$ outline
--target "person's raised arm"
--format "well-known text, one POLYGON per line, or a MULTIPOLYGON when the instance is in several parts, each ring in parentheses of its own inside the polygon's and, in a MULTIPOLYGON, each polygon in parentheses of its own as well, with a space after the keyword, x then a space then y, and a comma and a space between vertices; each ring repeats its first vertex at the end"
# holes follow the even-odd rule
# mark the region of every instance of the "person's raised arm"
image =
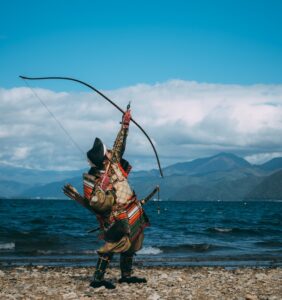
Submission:
POLYGON ((113 146, 112 153, 112 161, 118 163, 120 162, 124 153, 126 145, 126 141, 128 133, 129 125, 131 116, 131 112, 129 108, 125 113, 122 118, 121 127, 119 131, 113 146))

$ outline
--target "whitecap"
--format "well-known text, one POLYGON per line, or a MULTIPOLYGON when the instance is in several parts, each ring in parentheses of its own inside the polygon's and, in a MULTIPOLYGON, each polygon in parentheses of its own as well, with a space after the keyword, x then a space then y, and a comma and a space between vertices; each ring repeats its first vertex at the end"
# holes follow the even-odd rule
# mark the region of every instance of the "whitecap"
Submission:
POLYGON ((0 243, 0 250, 11 250, 15 249, 15 243, 13 242, 9 242, 11 243, 0 243))
POLYGON ((138 254, 145 255, 155 255, 159 254, 163 252, 162 250, 156 247, 149 246, 147 247, 142 248, 139 252, 138 250, 138 254))
POLYGON ((232 230, 232 228, 215 228, 215 231, 222 232, 231 232, 232 230))

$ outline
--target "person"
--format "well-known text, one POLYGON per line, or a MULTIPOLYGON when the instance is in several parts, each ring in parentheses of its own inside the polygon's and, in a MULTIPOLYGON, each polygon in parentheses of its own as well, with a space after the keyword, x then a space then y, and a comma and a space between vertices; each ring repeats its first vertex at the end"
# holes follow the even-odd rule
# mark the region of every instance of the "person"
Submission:
POLYGON ((120 263, 121 277, 118 283, 145 283, 147 279, 132 276, 132 270, 133 258, 136 252, 141 249, 144 237, 143 229, 149 225, 149 221, 143 209, 134 192, 130 186, 127 179, 132 166, 123 157, 125 149, 131 115, 130 109, 128 108, 122 119, 121 126, 113 146, 112 150, 107 149, 100 139, 96 138, 92 147, 87 153, 87 157, 91 167, 87 174, 83 174, 84 184, 84 198, 88 200, 91 207, 95 212, 100 225, 100 237, 105 240, 105 244, 97 251, 99 257, 90 287, 97 288, 103 286, 109 289, 116 288, 111 282, 104 279, 105 272, 114 254, 119 252, 120 256, 120 263))

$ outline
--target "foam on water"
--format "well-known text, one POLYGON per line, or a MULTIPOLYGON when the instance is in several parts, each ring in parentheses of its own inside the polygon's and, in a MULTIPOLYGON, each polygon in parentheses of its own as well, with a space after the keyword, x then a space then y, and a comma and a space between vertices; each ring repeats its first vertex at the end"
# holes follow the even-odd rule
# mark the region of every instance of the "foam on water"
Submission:
POLYGON ((14 242, 6 243, 1 243, 0 241, 0 250, 11 250, 15 249, 15 244, 14 242))
POLYGON ((159 254, 163 252, 162 250, 156 247, 149 246, 147 247, 142 248, 139 252, 138 250, 138 254, 143 255, 155 255, 159 254))
POLYGON ((215 227, 214 230, 218 232, 231 232, 232 230, 232 228, 219 228, 215 227))
POLYGON ((36 253, 40 255, 90 255, 97 254, 97 251, 95 250, 84 250, 80 251, 64 250, 37 250, 36 253))

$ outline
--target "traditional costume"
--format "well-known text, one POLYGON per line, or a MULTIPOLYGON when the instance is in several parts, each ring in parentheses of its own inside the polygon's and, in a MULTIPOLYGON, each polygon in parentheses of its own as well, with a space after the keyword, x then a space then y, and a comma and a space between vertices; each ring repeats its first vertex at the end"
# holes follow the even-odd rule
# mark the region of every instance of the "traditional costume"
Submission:
MULTIPOLYGON (((104 276, 106 269, 114 254, 115 253, 120 253, 120 261, 121 277, 119 282, 136 283, 146 282, 146 278, 140 278, 132 276, 132 267, 133 257, 137 251, 141 249, 144 237, 143 229, 149 225, 149 221, 143 209, 140 201, 138 201, 134 192, 131 188, 128 182, 127 177, 131 169, 130 164, 122 158, 125 149, 126 141, 130 119, 130 112, 128 109, 123 118, 121 128, 118 134, 113 147, 111 151, 107 150, 105 146, 99 138, 95 139, 93 147, 87 153, 88 159, 92 167, 87 174, 83 174, 84 197, 76 200, 89 209, 94 211, 99 222, 100 226, 100 236, 106 243, 97 251, 99 256, 93 280, 90 285, 94 288, 104 286, 107 288, 116 288, 112 283, 104 280, 104 276)), ((65 194, 72 198, 66 191, 66 187, 70 190, 70 186, 66 186, 64 190, 65 194)), ((156 190, 148 197, 152 197, 157 190, 156 190)))

